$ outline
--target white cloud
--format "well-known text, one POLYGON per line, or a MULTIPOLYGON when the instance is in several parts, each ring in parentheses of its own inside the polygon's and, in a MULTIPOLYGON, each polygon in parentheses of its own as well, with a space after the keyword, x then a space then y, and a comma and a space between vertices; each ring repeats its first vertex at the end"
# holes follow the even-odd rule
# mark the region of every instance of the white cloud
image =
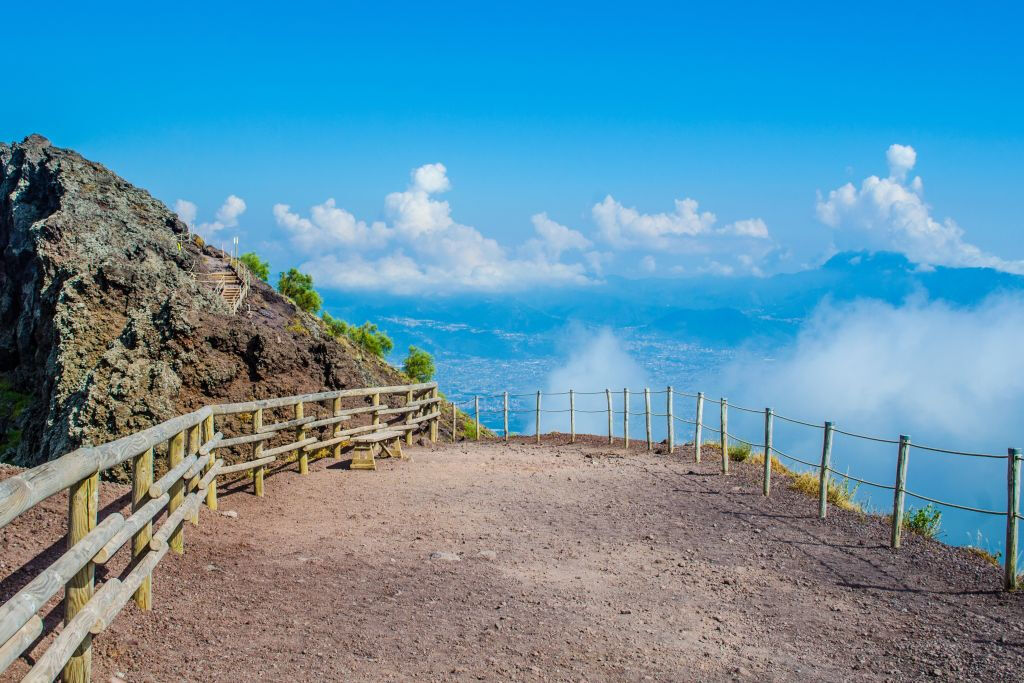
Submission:
POLYGON ((709 232, 716 219, 712 212, 698 212, 698 202, 692 199, 675 200, 675 211, 671 213, 643 214, 634 208, 626 207, 609 195, 591 209, 601 237, 614 246, 621 247, 641 245, 652 249, 669 245, 672 237, 693 237, 709 232))
POLYGON ((737 221, 725 227, 723 233, 762 239, 769 239, 769 233, 766 223, 761 218, 754 218, 737 221))
POLYGON ((450 204, 435 197, 452 188, 444 164, 427 164, 413 170, 407 190, 389 193, 384 200, 385 220, 368 224, 335 205, 334 199, 312 207, 309 219, 300 215, 283 203, 274 206, 275 221, 286 231, 293 246, 311 258, 302 266, 314 275, 318 283, 343 289, 382 290, 405 294, 470 290, 507 290, 547 284, 591 284, 583 258, 564 264, 560 259, 565 252, 586 249, 592 244, 580 233, 559 224, 542 214, 533 217, 536 236, 518 248, 518 257, 495 240, 453 218, 450 204))
POLYGON ((640 263, 640 269, 648 273, 653 273, 657 267, 655 258, 651 255, 648 254, 641 258, 640 263))
POLYGON ((916 152, 911 146, 893 145, 886 151, 891 175, 885 179, 873 175, 864 179, 859 189, 850 182, 830 192, 826 198, 819 197, 816 208, 818 219, 836 230, 836 237, 843 248, 899 251, 913 261, 927 265, 941 265, 957 267, 984 267, 1024 274, 1024 261, 1008 261, 986 253, 963 239, 964 232, 950 217, 940 222, 931 216, 931 208, 923 198, 923 182, 919 176, 906 183, 907 175, 916 162, 916 152))
POLYGON ((245 201, 241 198, 233 194, 228 196, 216 212, 214 221, 195 224, 198 213, 198 208, 196 204, 190 201, 182 199, 176 200, 174 207, 175 213, 197 233, 207 239, 211 238, 222 229, 237 227, 239 223, 239 218, 247 209, 245 201))

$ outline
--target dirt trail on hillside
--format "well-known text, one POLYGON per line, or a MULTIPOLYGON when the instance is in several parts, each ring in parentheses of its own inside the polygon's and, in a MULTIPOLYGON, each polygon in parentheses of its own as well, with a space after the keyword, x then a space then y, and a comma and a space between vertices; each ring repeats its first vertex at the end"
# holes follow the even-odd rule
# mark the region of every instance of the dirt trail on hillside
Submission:
MULTIPOLYGON (((1010 680, 1024 677, 1024 602, 1000 591, 1000 571, 968 553, 910 535, 902 551, 889 550, 887 522, 835 510, 824 523, 816 519, 816 501, 790 490, 777 475, 771 500, 762 499, 756 466, 733 464, 733 474, 722 476, 714 456, 695 466, 689 447, 669 456, 607 447, 597 439, 571 446, 556 435, 543 448, 524 442, 410 447, 411 462, 382 460, 376 473, 350 471, 328 459, 314 464, 307 478, 288 470, 267 478, 267 498, 255 499, 246 487, 221 495, 221 511, 235 511, 236 519, 203 509, 200 529, 186 526, 186 556, 165 558, 155 574, 153 612, 142 614, 131 604, 95 642, 95 680, 157 681, 268 680, 921 680, 1010 680)), ((25 544, 27 526, 5 528, 6 575, 25 544)), ((8 674, 27 669, 23 659, 8 674)))

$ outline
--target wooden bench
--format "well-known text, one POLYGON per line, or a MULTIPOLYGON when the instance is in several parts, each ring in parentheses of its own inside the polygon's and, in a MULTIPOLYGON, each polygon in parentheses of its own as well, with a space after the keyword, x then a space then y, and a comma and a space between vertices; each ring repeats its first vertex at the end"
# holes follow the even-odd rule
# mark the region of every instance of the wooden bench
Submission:
POLYGON ((404 459, 401 449, 400 440, 403 435, 403 431, 389 429, 383 426, 380 431, 352 438, 351 442, 355 449, 351 463, 350 468, 355 469, 375 470, 375 456, 379 453, 385 454, 390 457, 396 457, 404 459), (388 446, 393 441, 393 446, 388 446))

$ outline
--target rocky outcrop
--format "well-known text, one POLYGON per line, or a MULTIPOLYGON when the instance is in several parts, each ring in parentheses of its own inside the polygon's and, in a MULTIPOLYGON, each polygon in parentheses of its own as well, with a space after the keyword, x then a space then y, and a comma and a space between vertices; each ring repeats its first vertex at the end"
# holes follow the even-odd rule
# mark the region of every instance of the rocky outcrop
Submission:
POLYGON ((186 227, 165 205, 102 166, 34 135, 15 145, 0 144, 0 372, 5 400, 19 405, 0 412, 0 443, 8 447, 0 458, 24 465, 38 464, 82 445, 101 443, 213 401, 231 401, 402 381, 402 375, 385 363, 327 335, 318 321, 259 281, 235 316, 221 298, 199 281, 203 272, 224 255, 187 237, 186 227))

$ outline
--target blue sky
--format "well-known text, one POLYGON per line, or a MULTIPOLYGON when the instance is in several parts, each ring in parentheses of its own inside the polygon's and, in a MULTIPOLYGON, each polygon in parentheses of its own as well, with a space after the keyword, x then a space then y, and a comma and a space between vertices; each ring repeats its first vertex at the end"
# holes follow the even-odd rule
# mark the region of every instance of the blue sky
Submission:
POLYGON ((24 4, 4 10, 11 31, 5 37, 9 101, 0 114, 0 139, 12 141, 36 131, 103 163, 171 205, 183 199, 197 206, 195 223, 215 229, 216 212, 231 194, 244 200, 245 212, 227 208, 213 242, 240 235, 244 246, 269 255, 275 271, 298 264, 314 272, 321 287, 376 288, 401 279, 417 292, 585 283, 611 273, 673 277, 775 272, 815 266, 835 248, 885 248, 903 251, 919 262, 1020 269, 1024 253, 1020 217, 1024 212, 1023 57, 1015 47, 1023 17, 1014 5, 948 3, 705 5, 518 3, 505 9, 458 2, 439 6, 297 3, 232 5, 178 3, 165 9, 108 3, 104 8, 53 5, 36 14, 24 4), (850 182, 854 195, 828 196, 850 182), (409 176, 423 166, 426 186, 409 176), (863 185, 874 174, 882 185, 863 185))

